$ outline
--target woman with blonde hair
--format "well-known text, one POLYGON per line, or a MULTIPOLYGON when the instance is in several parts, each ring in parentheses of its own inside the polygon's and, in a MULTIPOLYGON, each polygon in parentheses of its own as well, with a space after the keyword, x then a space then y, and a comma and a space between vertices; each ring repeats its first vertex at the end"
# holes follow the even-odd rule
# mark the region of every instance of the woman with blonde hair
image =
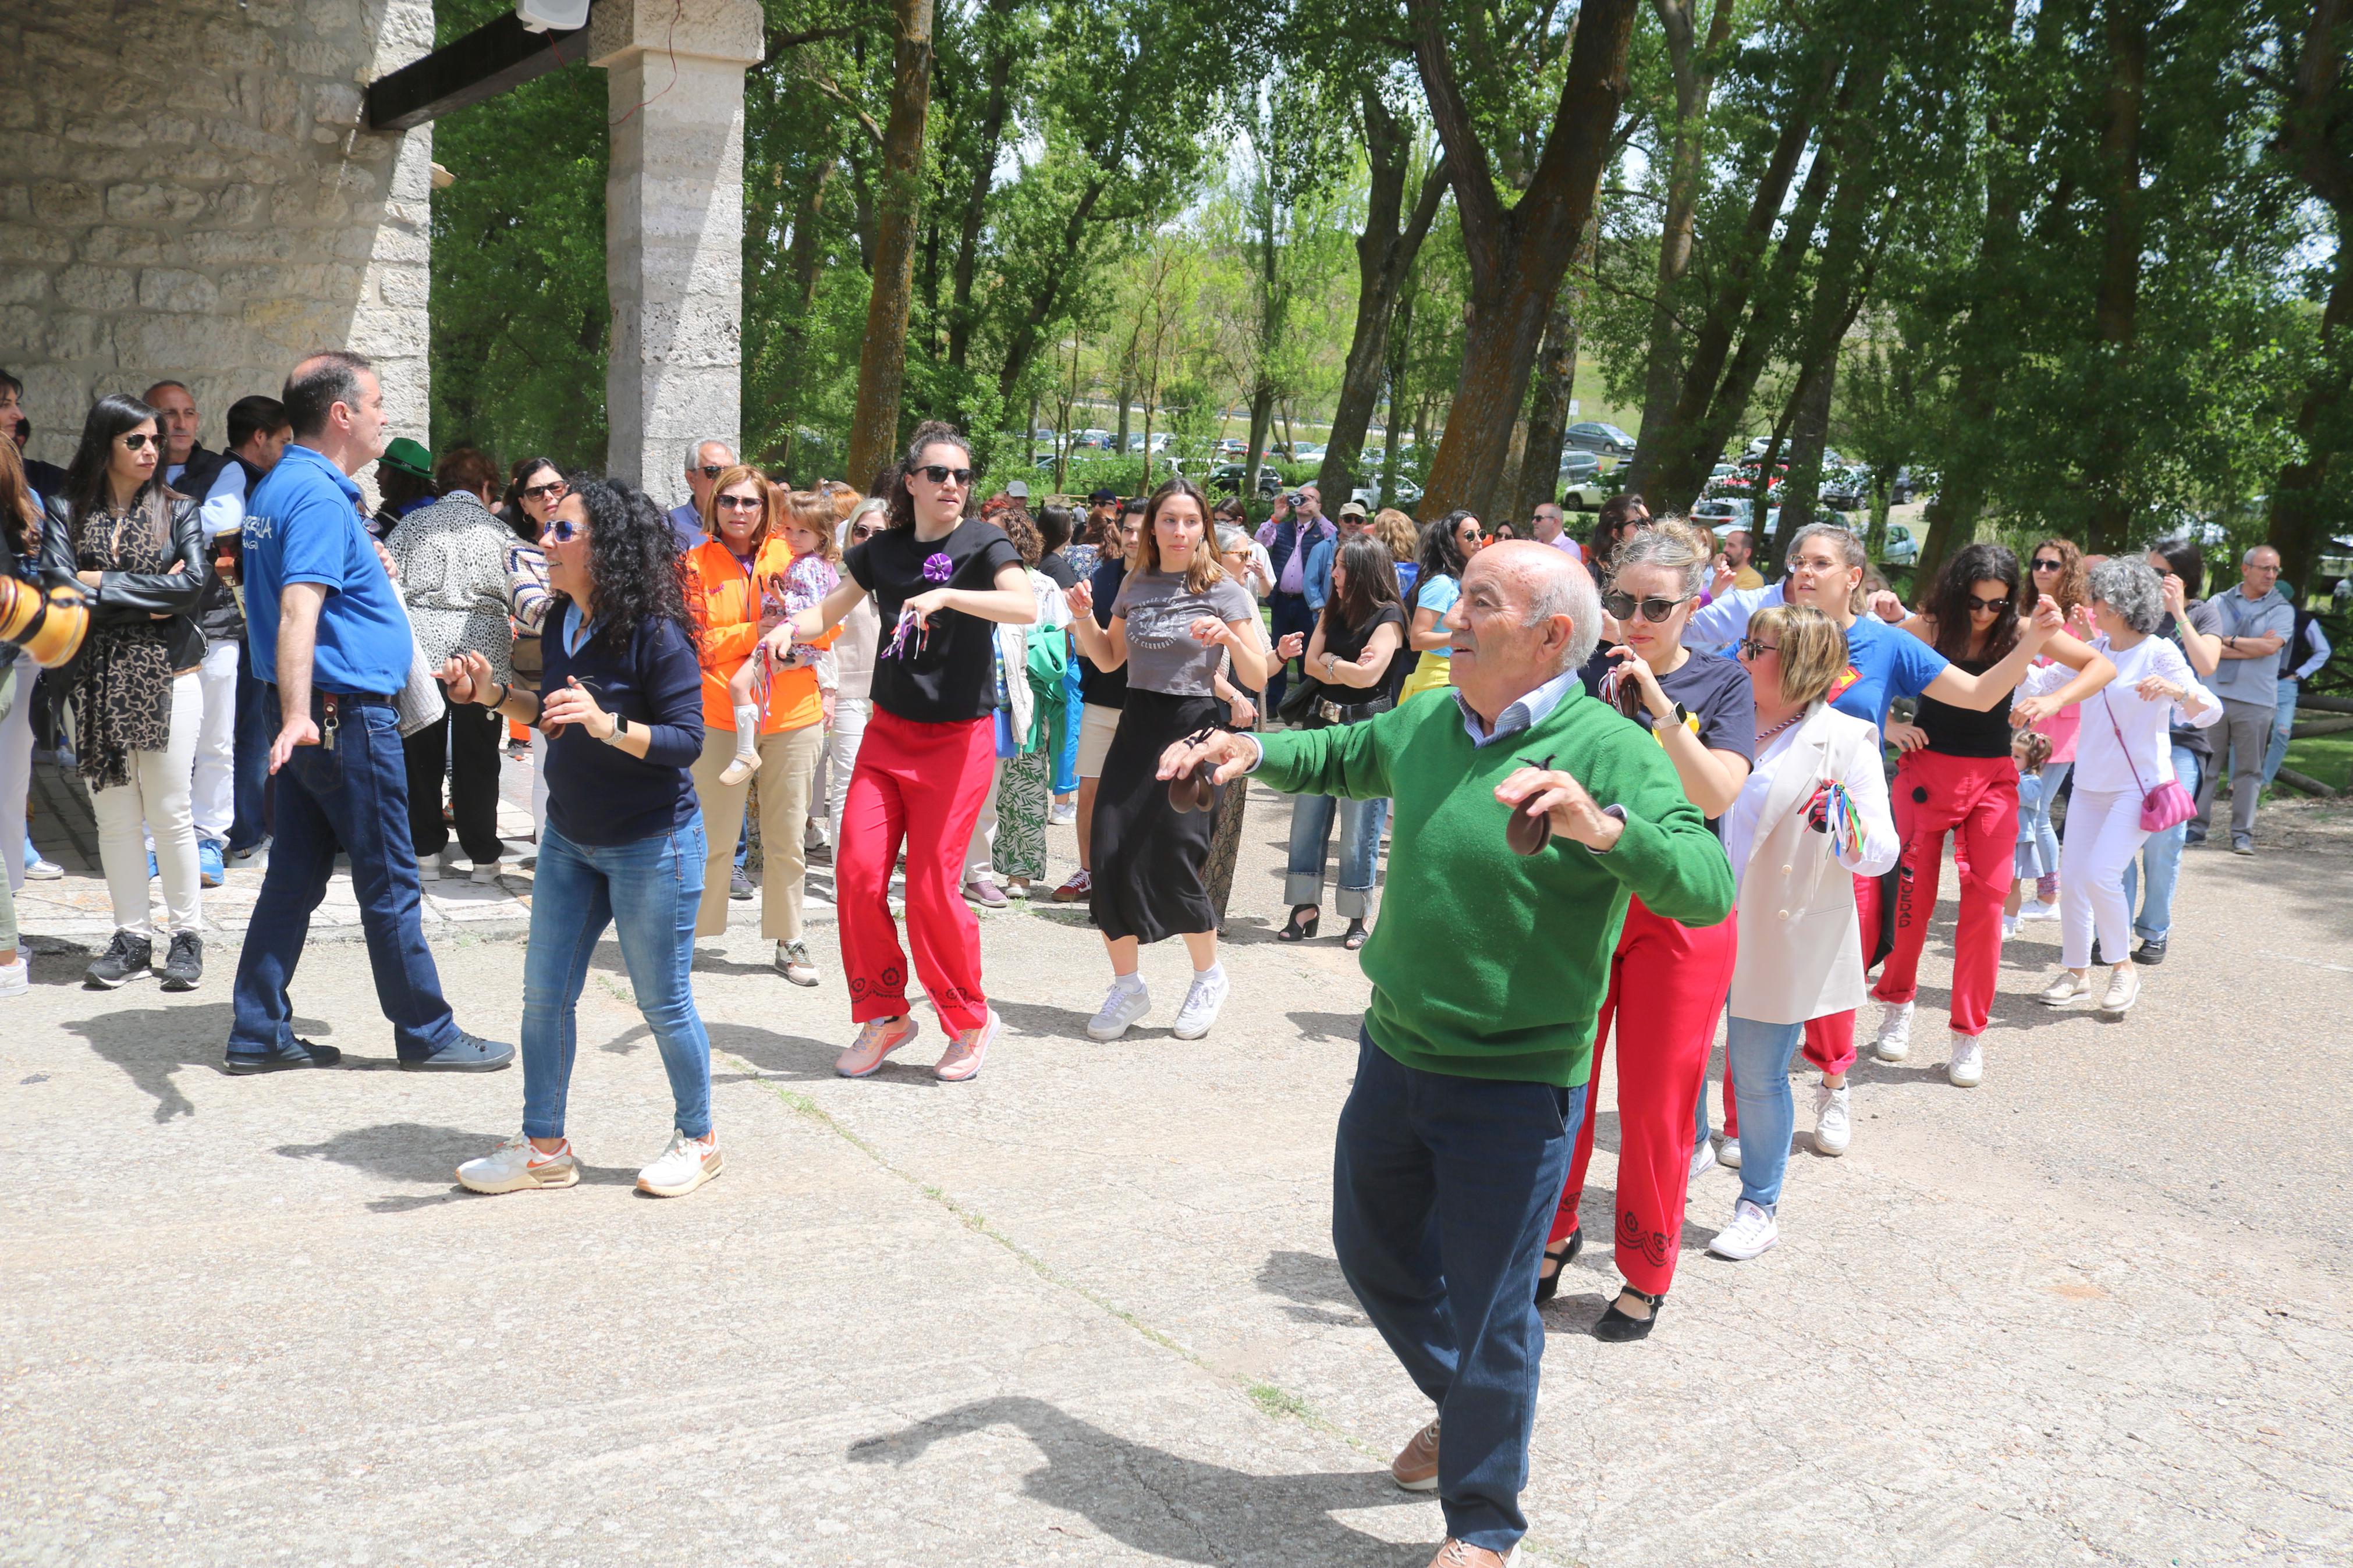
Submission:
POLYGON ((1470 559, 1486 542, 1477 515, 1460 509, 1430 524, 1422 531, 1414 585, 1402 595, 1408 618, 1407 650, 1419 660, 1402 687, 1399 701, 1450 685, 1451 632, 1443 623, 1461 594, 1461 579, 1470 559))
MULTIPOLYGON (((2034 900, 2021 906, 2022 920, 2056 919, 2058 910, 2060 854, 2049 810, 2073 768, 2081 718, 2081 705, 2064 706, 2032 727, 2050 740, 2051 754, 2042 766, 2040 801, 2031 810, 2021 805, 2020 829, 2022 843, 2031 838, 2040 859, 2034 900)), ((2088 619, 2086 572, 2082 551, 2072 540, 2053 536, 2035 544, 2029 556, 2031 593, 2052 597, 2080 637, 2093 635, 2088 619)))
POLYGON ((1402 510, 1385 506, 1375 514, 1372 530, 1375 538, 1390 554, 1401 595, 1410 595, 1418 578, 1419 532, 1413 520, 1402 510))

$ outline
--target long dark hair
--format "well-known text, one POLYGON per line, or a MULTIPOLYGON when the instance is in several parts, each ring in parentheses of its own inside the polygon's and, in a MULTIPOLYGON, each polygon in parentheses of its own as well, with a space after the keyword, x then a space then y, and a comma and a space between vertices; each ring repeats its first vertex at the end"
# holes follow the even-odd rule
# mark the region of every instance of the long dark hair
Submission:
POLYGON ((2183 581, 2185 601, 2196 601, 2203 596, 2205 568, 2201 546, 2194 535, 2184 533, 2161 538, 2149 547, 2151 552, 2166 560, 2173 574, 2183 581))
POLYGON ((41 539, 40 514, 35 506, 20 454, 14 440, 0 434, 0 536, 5 536, 14 555, 29 568, 39 553, 41 539))
POLYGON ((527 457, 512 464, 499 515, 518 539, 527 543, 537 543, 539 540, 538 524, 533 521, 524 509, 522 492, 542 468, 553 470, 561 478, 564 472, 554 460, 543 457, 527 457))
POLYGON ((1458 535, 1461 522, 1477 514, 1467 510, 1459 509, 1423 527, 1417 552, 1418 570, 1415 584, 1403 606, 1409 620, 1418 608, 1422 586, 1440 575, 1459 579, 1467 567, 1467 559, 1460 546, 1458 535))
POLYGON ((1375 538, 1361 534, 1340 544, 1334 565, 1345 573, 1345 587, 1335 586, 1323 611, 1321 620, 1328 642, 1335 630, 1353 631, 1366 626, 1384 605, 1398 605, 1400 600, 1391 552, 1375 538))
POLYGON ((590 523, 590 569, 596 589, 596 642, 612 652, 626 649, 640 626, 649 621, 670 620, 691 640, 692 629, 682 584, 675 536, 661 509, 645 493, 619 479, 574 479, 569 492, 580 500, 590 523))
POLYGON ((1638 492, 1623 492, 1607 499, 1599 510, 1586 549, 1586 565, 1598 580, 1605 574, 1618 543, 1617 535, 1628 521, 1633 510, 1638 507, 1648 512, 1647 503, 1638 492))
MULTIPOLYGON (((890 528, 912 530, 915 525, 913 502, 905 482, 913 471, 919 456, 929 446, 948 444, 964 452, 966 466, 971 462, 971 446, 961 432, 944 421, 929 420, 919 423, 907 447, 903 459, 892 472, 886 495, 889 506, 888 521, 890 528)), ((976 485, 966 487, 963 516, 969 518, 973 514, 976 485)))
MULTIPOLYGON (((113 440, 146 421, 160 422, 155 409, 138 398, 119 393, 103 395, 93 404, 87 416, 78 449, 69 466, 64 489, 71 517, 77 523, 109 499, 108 478, 113 440)), ((160 456, 150 479, 131 500, 130 510, 137 510, 155 492, 164 489, 164 464, 160 456)))
POLYGON ((1978 658, 1998 662, 2016 646, 2020 632, 2021 567, 2017 557, 2006 545, 1981 541, 1966 546, 1948 558, 1938 575, 1924 610, 1934 624, 1936 649, 1948 659, 1957 660, 1970 656, 1972 586, 1978 582, 1996 581, 2004 584, 2010 603, 1989 628, 1978 658))
POLYGON ((1134 569, 1139 572, 1162 572, 1168 570, 1160 560, 1155 531, 1156 520, 1168 502, 1181 497, 1190 497, 1198 510, 1202 524, 1202 542, 1195 549, 1185 577, 1187 591, 1198 595, 1226 576, 1218 556, 1215 529, 1207 496, 1188 479, 1178 474, 1157 488, 1146 504, 1134 569))

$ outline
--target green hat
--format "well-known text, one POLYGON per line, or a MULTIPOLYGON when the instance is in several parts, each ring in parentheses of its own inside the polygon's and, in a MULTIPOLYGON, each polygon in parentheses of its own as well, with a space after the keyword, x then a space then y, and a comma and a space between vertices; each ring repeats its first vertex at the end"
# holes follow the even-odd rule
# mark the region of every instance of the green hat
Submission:
POLYGON ((406 437, 397 437, 393 440, 379 459, 379 466, 428 482, 432 478, 432 453, 417 441, 406 437))

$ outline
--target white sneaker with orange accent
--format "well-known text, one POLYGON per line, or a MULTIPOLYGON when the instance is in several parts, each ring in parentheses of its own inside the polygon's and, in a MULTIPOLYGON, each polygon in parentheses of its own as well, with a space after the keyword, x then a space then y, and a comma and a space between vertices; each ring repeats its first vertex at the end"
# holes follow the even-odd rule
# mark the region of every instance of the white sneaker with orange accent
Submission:
POLYGON ((567 1139, 555 1152, 543 1152, 533 1146, 527 1136, 519 1133, 488 1155, 464 1163, 454 1172, 459 1184, 474 1192, 495 1194, 531 1189, 568 1187, 578 1184, 578 1164, 567 1139))
POLYGON ((913 1040, 920 1029, 912 1015, 903 1015, 896 1018, 870 1020, 862 1026, 856 1041, 836 1059, 836 1073, 848 1078, 860 1078, 871 1075, 881 1066, 888 1054, 913 1040))
POLYGON ((689 1139, 682 1131, 675 1131, 662 1155, 638 1173, 637 1188, 658 1197, 684 1196, 721 1173, 723 1163, 713 1131, 697 1139, 689 1139))
POLYGON ((943 1081, 965 1081, 976 1076, 981 1069, 988 1048, 1001 1029, 1001 1019, 990 1007, 982 1026, 959 1032, 934 1068, 934 1077, 943 1081))

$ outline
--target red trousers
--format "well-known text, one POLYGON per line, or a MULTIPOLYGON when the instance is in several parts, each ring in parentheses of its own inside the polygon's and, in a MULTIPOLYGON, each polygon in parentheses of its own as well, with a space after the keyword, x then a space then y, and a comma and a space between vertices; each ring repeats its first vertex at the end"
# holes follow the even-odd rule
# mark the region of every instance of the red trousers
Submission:
POLYGON ((1902 756, 1891 791, 1894 821, 1903 847, 1898 864, 1894 945, 1873 996, 1884 1003, 1909 1003, 1915 999, 1917 969, 1936 901, 1946 835, 1953 833, 1959 887, 1950 1011, 1951 1030, 1973 1037, 1984 1030, 1999 977, 2001 910, 2013 878, 2019 813, 2016 765, 2010 757, 1968 758, 1915 750, 1902 756))
POLYGON ((840 944, 856 1022, 906 1014, 907 965, 887 900, 890 879, 903 840, 907 863, 907 926, 917 973, 944 1026, 951 1034, 985 1025, 988 1007, 982 985, 978 923, 960 894, 965 855, 992 781, 997 756, 990 719, 934 724, 907 720, 877 707, 870 718, 846 796, 835 858, 840 944))
MULTIPOLYGON (((1803 1057, 1823 1072, 1842 1074, 1852 1067, 1856 1058, 1854 1040, 1856 1012, 1850 1009, 1811 1019, 1804 1025, 1803 1057)), ((1858 917, 1860 944, 1866 972, 1876 948, 1882 901, 1881 883, 1877 878, 1852 878, 1858 917)), ((1723 1126, 1726 1137, 1737 1138, 1737 1114, 1728 1062, 1724 1087, 1723 1126)))
POLYGON ((1559 1241, 1578 1228, 1578 1210, 1594 1142, 1593 1083, 1599 1076, 1614 1020, 1618 1037, 1616 1104, 1620 1128, 1615 1262, 1629 1283, 1650 1295, 1664 1294, 1672 1281, 1686 1198, 1697 1101, 1703 1090, 1716 1024, 1728 992, 1736 953, 1736 915, 1705 928, 1690 928, 1654 915, 1637 899, 1630 903, 1612 961, 1609 984, 1597 1021, 1587 1107, 1547 1244, 1559 1241))

